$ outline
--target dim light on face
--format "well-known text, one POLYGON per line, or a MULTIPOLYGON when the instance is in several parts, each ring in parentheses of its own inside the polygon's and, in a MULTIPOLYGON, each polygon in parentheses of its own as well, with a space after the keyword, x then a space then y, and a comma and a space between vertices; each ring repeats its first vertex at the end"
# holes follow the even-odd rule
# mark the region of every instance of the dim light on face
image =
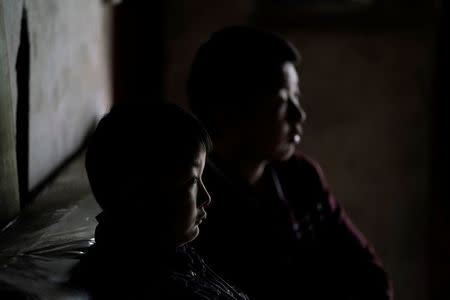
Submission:
POLYGON ((266 160, 285 160, 291 157, 294 153, 297 146, 300 142, 303 131, 302 125, 306 118, 306 115, 300 104, 300 93, 298 76, 294 64, 289 61, 279 66, 278 74, 274 74, 274 80, 278 82, 272 91, 260 93, 258 104, 251 116, 245 122, 242 127, 246 136, 246 140, 251 142, 244 145, 250 151, 266 160))
POLYGON ((203 151, 199 151, 192 160, 191 164, 182 172, 182 176, 177 180, 177 184, 173 196, 175 198, 170 200, 174 202, 174 216, 172 225, 172 229, 174 233, 177 246, 180 246, 195 239, 199 233, 199 226, 206 217, 206 207, 210 204, 211 200, 202 180, 202 176, 206 159, 206 153, 203 151))

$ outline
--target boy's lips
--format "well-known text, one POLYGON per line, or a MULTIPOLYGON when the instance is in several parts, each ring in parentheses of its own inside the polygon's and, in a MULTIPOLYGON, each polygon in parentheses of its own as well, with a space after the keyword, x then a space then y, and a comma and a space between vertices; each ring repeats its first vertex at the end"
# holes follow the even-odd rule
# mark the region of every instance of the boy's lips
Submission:
POLYGON ((208 214, 204 213, 197 218, 197 222, 195 223, 200 224, 201 224, 204 219, 206 219, 207 215, 208 214))
POLYGON ((303 133, 303 128, 300 126, 296 126, 292 131, 289 137, 289 140, 291 143, 298 144, 301 142, 301 138, 303 133))
POLYGON ((299 132, 294 132, 289 135, 289 140, 288 138, 289 143, 292 143, 297 145, 298 144, 301 142, 301 133, 299 132))

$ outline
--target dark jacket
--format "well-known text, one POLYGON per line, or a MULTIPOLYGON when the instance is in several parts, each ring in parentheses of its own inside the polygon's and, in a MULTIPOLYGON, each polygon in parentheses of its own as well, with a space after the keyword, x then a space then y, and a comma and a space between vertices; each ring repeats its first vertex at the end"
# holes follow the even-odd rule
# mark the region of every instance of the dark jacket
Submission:
POLYGON ((252 299, 391 299, 391 289, 386 273, 371 247, 351 222, 330 193, 321 171, 317 164, 302 154, 298 153, 287 161, 269 164, 266 168, 263 176, 257 186, 250 187, 232 175, 235 173, 215 157, 208 162, 203 175, 205 185, 211 195, 212 203, 208 211, 208 218, 198 239, 194 242, 195 246, 216 270, 245 290, 252 299))
POLYGON ((101 222, 97 227, 96 232, 97 243, 89 249, 86 255, 74 269, 72 273, 71 286, 85 291, 93 300, 114 299, 187 299, 248 300, 247 295, 230 285, 209 268, 193 247, 186 245, 168 250, 159 248, 155 240, 147 235, 155 228, 148 228, 148 234, 143 234, 133 233, 133 229, 123 225, 118 226, 103 214, 96 218, 101 222))

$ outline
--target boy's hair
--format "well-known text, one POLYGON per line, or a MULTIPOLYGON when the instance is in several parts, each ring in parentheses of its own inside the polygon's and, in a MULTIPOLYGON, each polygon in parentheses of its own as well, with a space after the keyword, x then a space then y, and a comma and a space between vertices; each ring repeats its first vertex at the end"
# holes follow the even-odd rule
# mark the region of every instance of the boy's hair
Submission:
POLYGON ((99 123, 89 143, 85 163, 90 184, 95 197, 100 206, 105 210, 120 211, 126 208, 135 209, 139 203, 133 201, 147 202, 143 199, 134 199, 135 197, 127 197, 127 203, 120 203, 122 190, 126 183, 131 183, 134 189, 127 192, 142 197, 158 196, 164 180, 174 180, 175 175, 187 168, 198 151, 209 152, 213 146, 206 130, 194 116, 173 104, 162 103, 144 106, 139 106, 135 104, 122 103, 114 106, 111 110, 99 123))
POLYGON ((187 83, 187 90, 188 98, 192 111, 204 122, 213 138, 221 131, 215 119, 215 112, 219 111, 229 117, 244 117, 249 112, 255 109, 256 94, 261 91, 266 94, 271 92, 275 85, 274 74, 278 74, 280 65, 286 62, 298 63, 300 56, 294 46, 281 37, 273 33, 260 30, 251 27, 237 26, 231 26, 214 33, 199 49, 194 59, 187 83))

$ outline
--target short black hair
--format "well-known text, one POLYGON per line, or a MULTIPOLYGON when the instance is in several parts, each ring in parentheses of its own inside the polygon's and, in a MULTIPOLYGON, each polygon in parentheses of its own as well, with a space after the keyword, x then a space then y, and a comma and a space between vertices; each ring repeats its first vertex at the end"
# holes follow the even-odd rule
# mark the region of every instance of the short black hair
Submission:
POLYGON ((190 107, 195 114, 204 122, 214 139, 220 129, 215 125, 214 114, 218 109, 228 114, 232 111, 246 113, 254 108, 255 92, 271 87, 276 70, 285 62, 291 62, 295 64, 300 61, 300 55, 294 46, 277 34, 245 26, 230 26, 216 32, 199 48, 194 59, 187 83, 187 93, 190 107))
POLYGON ((144 181, 146 186, 153 195, 158 197, 157 190, 164 178, 173 178, 173 174, 180 171, 190 163, 198 151, 211 152, 212 143, 208 133, 199 121, 192 115, 174 104, 162 103, 140 106, 135 103, 121 103, 114 106, 109 113, 102 118, 90 140, 86 156, 86 168, 91 188, 96 199, 103 210, 120 211, 127 207, 135 210, 137 203, 132 202, 139 199, 128 199, 129 203, 120 203, 117 197, 124 182, 131 180, 144 181))

